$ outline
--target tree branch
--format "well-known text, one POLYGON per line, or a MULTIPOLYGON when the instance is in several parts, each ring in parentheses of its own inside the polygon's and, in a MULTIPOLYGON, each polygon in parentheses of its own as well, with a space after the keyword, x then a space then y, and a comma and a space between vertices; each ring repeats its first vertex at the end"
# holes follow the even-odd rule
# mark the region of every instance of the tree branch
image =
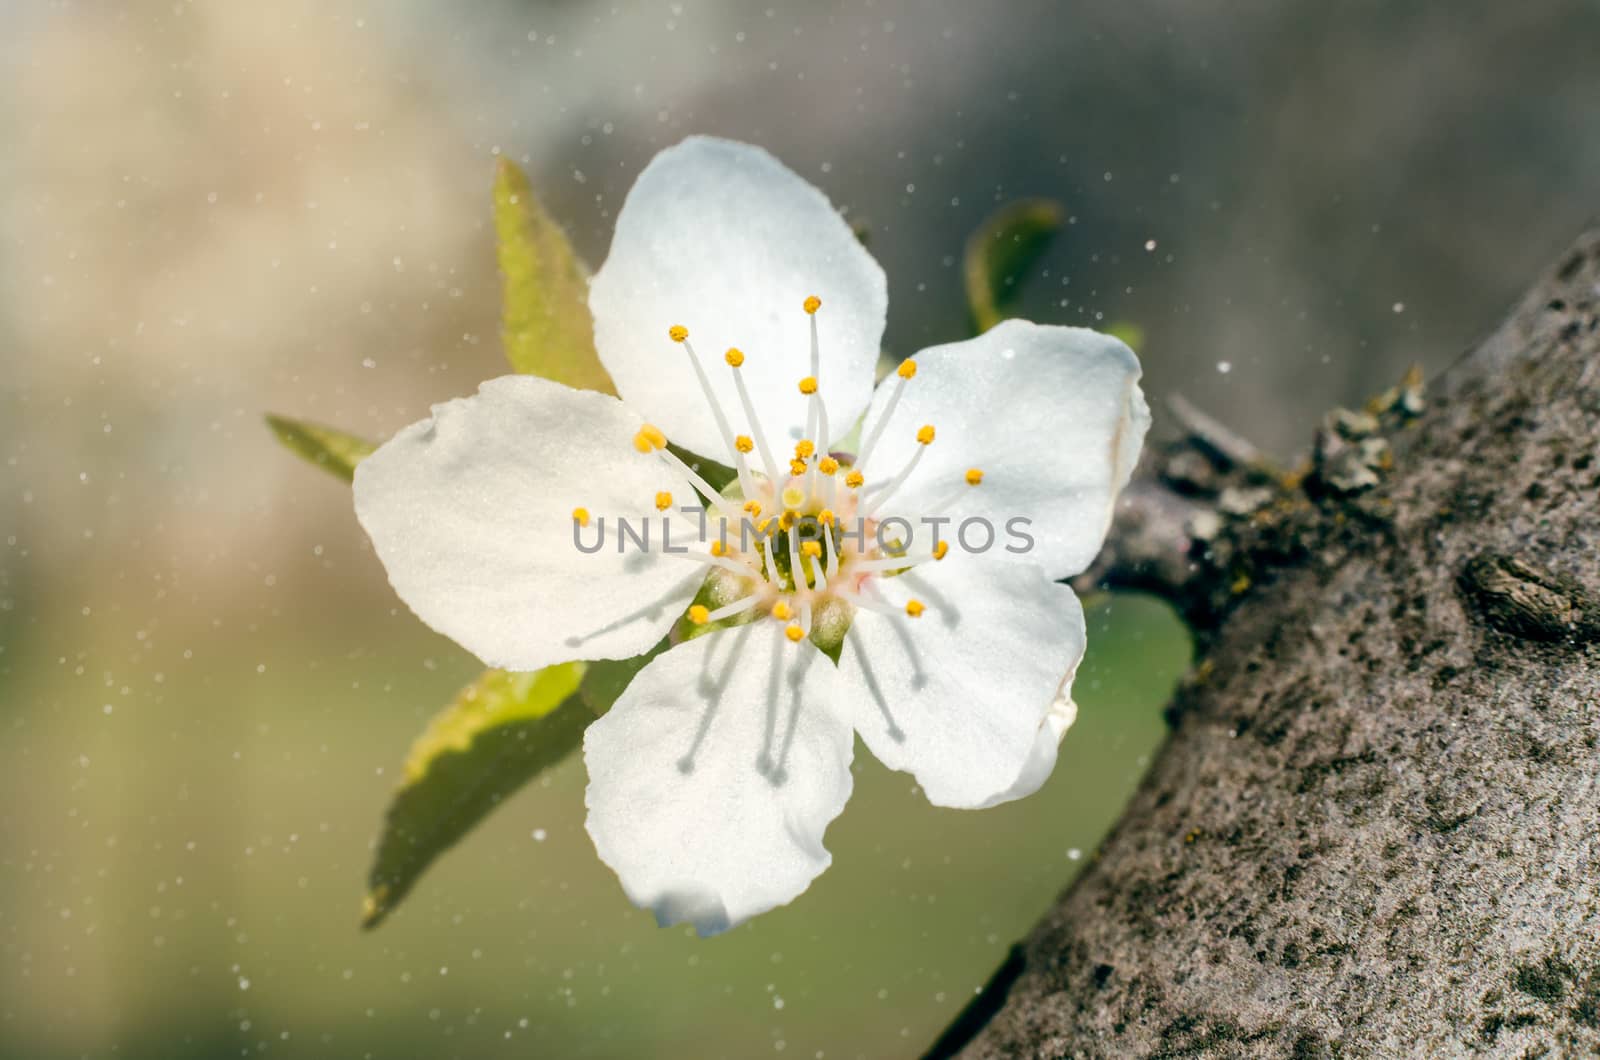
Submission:
POLYGON ((1600 616, 1600 229, 1583 236, 1486 342, 1450 372, 1425 414, 1414 377, 1359 412, 1337 411, 1322 425, 1311 464, 1290 476, 1258 471, 1218 448, 1196 465, 1190 436, 1154 455, 1119 511, 1097 582, 1163 588, 1200 626, 1203 657, 1168 709, 1175 730, 1105 845, 1027 940, 1004 997, 987 997, 982 1028, 941 1039, 940 1049, 975 1057, 1149 1055, 1589 1055, 1600 1044, 1600 616))

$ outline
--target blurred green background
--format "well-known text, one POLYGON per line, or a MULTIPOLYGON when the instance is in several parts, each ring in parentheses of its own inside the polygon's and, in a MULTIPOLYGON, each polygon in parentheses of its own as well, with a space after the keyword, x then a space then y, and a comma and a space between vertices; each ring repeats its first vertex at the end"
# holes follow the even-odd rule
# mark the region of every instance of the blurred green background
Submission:
POLYGON ((1180 390, 1282 454, 1307 440, 1312 416, 1386 386, 1413 360, 1437 370, 1487 326, 1590 213, 1600 177, 1600 10, 1590 3, 1232 4, 1180 0, 990 5, 882 0, 806 4, 672 3, 162 3, 0 6, 0 1048, 3 1057, 903 1056, 924 1049, 1090 855, 1163 734, 1158 709, 1188 656, 1184 631, 1160 604, 1132 597, 1094 608, 1077 723, 1049 786, 1027 801, 976 815, 929 809, 904 778, 858 754, 856 797, 827 835, 836 864, 795 904, 709 942, 664 930, 628 905, 582 832, 582 765, 572 760, 509 803, 440 863, 377 933, 356 930, 370 848, 409 741, 478 666, 399 607, 353 521, 346 486, 285 454, 260 423, 269 408, 381 437, 503 369, 488 191, 496 155, 518 158, 591 262, 603 257, 616 206, 651 153, 695 131, 764 143, 862 221, 891 278, 890 352, 900 355, 965 333, 958 260, 964 238, 997 204, 1025 194, 1060 198, 1070 221, 1019 299, 1019 312, 1044 321, 1141 325, 1150 395, 1180 390))

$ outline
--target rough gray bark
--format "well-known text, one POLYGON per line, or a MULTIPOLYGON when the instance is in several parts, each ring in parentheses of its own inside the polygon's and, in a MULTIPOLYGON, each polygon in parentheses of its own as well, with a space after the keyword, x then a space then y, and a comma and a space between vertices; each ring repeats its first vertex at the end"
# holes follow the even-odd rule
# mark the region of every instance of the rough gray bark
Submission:
POLYGON ((1600 1052, 1600 295, 1600 229, 1582 237, 1491 339, 1431 388, 1426 413, 1408 392, 1390 393, 1373 417, 1349 413, 1330 419, 1308 470, 1284 476, 1209 453, 1218 482, 1194 482, 1176 449, 1156 457, 1157 477, 1133 491, 1100 578, 1167 588, 1198 627, 1201 657, 1168 709, 1175 729, 1126 812, 1090 865, 1037 927, 988 996, 934 1050, 975 1057, 1224 1056, 1594 1055, 1600 1052), (1152 541, 1192 549, 1182 563, 1152 541))

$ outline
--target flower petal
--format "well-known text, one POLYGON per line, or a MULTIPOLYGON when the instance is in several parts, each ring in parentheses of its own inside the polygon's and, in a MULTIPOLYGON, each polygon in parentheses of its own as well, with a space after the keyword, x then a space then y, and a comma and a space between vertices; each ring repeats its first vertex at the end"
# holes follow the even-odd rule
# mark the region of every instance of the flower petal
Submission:
POLYGON ((684 352, 668 338, 669 326, 684 325, 736 433, 752 433, 722 354, 731 346, 747 354, 742 371, 761 427, 774 452, 786 451, 804 429, 808 403, 796 386, 810 371, 809 323, 801 304, 810 295, 819 296, 820 395, 835 433, 843 435, 867 404, 885 322, 887 294, 885 275, 824 195, 759 147, 695 136, 658 154, 639 176, 620 211, 609 256, 592 281, 590 296, 598 353, 624 399, 651 417, 674 441, 704 455, 729 462, 726 447, 684 352))
POLYGON ((1061 741, 1076 719, 1077 707, 1070 694, 1070 683, 1073 675, 1069 675, 1036 734, 1034 745, 1020 774, 1008 789, 982 803, 982 809, 1023 798, 1036 792, 1047 781, 1055 766, 1061 741))
MULTIPOLYGON (((529 376, 509 376, 485 382, 477 395, 436 405, 430 418, 406 427, 356 467, 354 508, 399 596, 423 621, 494 666, 526 671, 569 660, 631 657, 654 645, 682 613, 704 573, 703 567, 660 554, 663 516, 653 509, 657 491, 668 491, 683 504, 695 504, 695 494, 679 474, 631 444, 642 421, 614 398, 529 376), (617 518, 651 532, 651 552, 618 549, 617 518), (592 517, 580 540, 590 548, 604 527, 605 545, 591 555, 578 550, 573 512, 583 506, 592 517)), ((696 539, 697 521, 672 519, 673 549, 696 539)))
MULTIPOLYGON (((1141 366, 1132 351, 1116 338, 1092 330, 1006 321, 975 339, 928 349, 916 355, 917 368, 867 465, 868 484, 892 476, 917 450, 916 430, 925 423, 936 426, 936 436, 912 476, 888 503, 894 514, 951 517, 952 523, 940 531, 954 549, 982 551, 989 532, 979 523, 957 539, 961 521, 978 516, 994 529, 990 554, 1040 565, 1052 580, 1068 577, 1086 569, 1100 548, 1111 521, 1116 497, 1130 477, 1151 418, 1138 382, 1141 366), (1007 531, 1011 519, 1030 519, 1023 531, 1033 539, 1031 547, 1007 531), (981 485, 969 486, 964 476, 971 468, 982 471, 981 485)), ((866 438, 881 415, 898 378, 891 376, 878 389, 866 419, 866 438)))
POLYGON ((1054 759, 1053 741, 1044 760, 1036 760, 1054 700, 1065 694, 1087 643, 1083 613, 1074 593, 1032 565, 951 553, 946 560, 924 564, 905 574, 872 582, 877 594, 898 608, 914 597, 927 607, 918 619, 858 609, 838 661, 841 693, 867 746, 887 765, 913 774, 931 802, 945 807, 978 808, 1027 794, 1043 782, 1054 759))
POLYGON ((821 840, 828 824, 842 811, 851 791, 852 734, 848 720, 833 712, 835 668, 810 642, 788 643, 777 623, 758 622, 694 639, 663 654, 641 671, 612 709, 587 729, 583 748, 589 774, 587 827, 601 858, 616 872, 631 901, 654 912, 661 926, 690 921, 702 936, 717 933, 797 897, 832 861, 821 840))

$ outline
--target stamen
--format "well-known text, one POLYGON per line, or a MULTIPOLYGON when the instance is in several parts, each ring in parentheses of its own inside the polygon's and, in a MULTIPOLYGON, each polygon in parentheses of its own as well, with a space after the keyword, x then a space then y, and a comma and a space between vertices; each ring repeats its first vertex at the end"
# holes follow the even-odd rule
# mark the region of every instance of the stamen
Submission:
POLYGON ((935 545, 933 551, 933 557, 935 561, 940 561, 944 559, 949 550, 949 543, 945 540, 940 540, 935 545))
POLYGON ((803 460, 809 459, 816 451, 816 446, 814 442, 808 439, 802 439, 795 445, 795 454, 796 458, 803 460))
POLYGON ((922 455, 934 439, 936 429, 931 425, 925 425, 917 431, 917 440, 920 444, 900 473, 872 498, 871 503, 875 509, 879 508, 910 476, 916 467, 922 455))
POLYGON ((854 468, 845 476, 845 485, 853 489, 858 488, 864 483, 864 477, 860 470, 854 468))
MULTIPOLYGON (((742 378, 742 373, 736 365, 731 371, 751 431, 754 444, 759 450, 768 478, 774 482, 779 478, 777 467, 759 424, 753 403, 742 378)), ((738 359, 741 365, 743 361, 742 354, 738 359)), ((754 490, 746 489, 747 495, 754 490)))
POLYGON ((761 599, 760 595, 751 595, 707 613, 706 623, 718 622, 745 613, 760 605, 761 599))
POLYGON ((719 540, 711 543, 709 550, 710 554, 718 557, 726 555, 728 550, 726 545, 723 541, 719 540))
POLYGON ((735 439, 735 449, 742 454, 748 454, 753 450, 754 446, 753 440, 748 435, 738 435, 735 439))
POLYGON ((688 617, 691 622, 696 625, 704 625, 708 623, 710 619, 710 610, 703 605, 695 604, 688 609, 688 617))
MULTIPOLYGON (((798 545, 798 533, 786 533, 790 563, 790 577, 791 589, 797 591, 807 587, 803 568, 800 561, 798 545)), ((783 527, 786 531, 792 529, 794 523, 790 522, 788 526, 783 527)), ((789 519, 793 512, 785 512, 784 518, 789 519)))
MULTIPOLYGON (((674 340, 683 345, 703 394, 712 412, 717 427, 727 451, 734 456, 734 462, 739 472, 741 488, 747 495, 753 491, 753 483, 749 478, 748 472, 739 456, 735 437, 725 414, 696 353, 687 339, 687 330, 675 326, 671 333, 674 340)), ((712 492, 707 499, 714 500, 717 495, 712 492)))
POLYGON ((739 349, 730 347, 726 352, 724 358, 726 363, 731 367, 736 368, 741 367, 744 362, 745 355, 739 349))
POLYGON ((668 465, 688 479, 701 494, 705 497, 708 504, 714 504, 719 496, 718 492, 701 476, 684 461, 668 449, 662 447, 657 450, 657 455, 668 465))
POLYGON ((837 460, 830 456, 825 456, 818 461, 817 470, 824 475, 833 475, 839 470, 839 464, 837 460))
POLYGON ((791 475, 798 477, 807 473, 807 465, 804 460, 797 458, 790 461, 790 469, 791 475))
POLYGON ((815 559, 820 559, 822 552, 822 547, 820 542, 816 541, 803 541, 800 546, 802 555, 808 557, 815 559))
POLYGON ((688 334, 687 328, 681 325, 674 325, 669 328, 669 336, 674 342, 681 343, 687 340, 688 334))
POLYGON ((792 613, 791 609, 786 601, 778 600, 770 610, 770 616, 779 621, 787 621, 792 617, 792 613))
POLYGON ((905 611, 908 616, 914 618, 921 616, 925 610, 925 606, 921 601, 914 599, 909 599, 905 605, 905 611))
POLYGON ((909 381, 916 375, 917 367, 915 360, 907 359, 900 364, 897 370, 898 380, 881 416, 863 446, 855 464, 858 469, 864 469, 867 462, 890 419, 909 381))
POLYGON ((804 639, 807 634, 800 624, 792 623, 786 627, 785 632, 786 637, 793 643, 797 643, 804 639))
POLYGON ((809 315, 814 315, 821 306, 821 301, 819 297, 812 295, 806 298, 803 303, 803 309, 809 315))
POLYGON ((743 506, 743 510, 748 513, 753 517, 759 516, 762 507, 759 501, 753 499, 747 501, 743 506))
POLYGON ((583 507, 578 507, 573 510, 572 515, 573 520, 581 527, 586 528, 589 526, 591 517, 589 511, 583 507))
POLYGON ((654 450, 664 449, 667 444, 666 436, 657 428, 647 423, 642 425, 633 438, 633 444, 636 450, 641 453, 648 453, 654 450))
POLYGON ((814 436, 818 441, 819 447, 826 449, 830 440, 829 424, 825 406, 819 393, 811 396, 811 404, 812 408, 808 415, 812 415, 815 421, 814 436))
POLYGON ((977 486, 983 481, 984 473, 980 468, 971 468, 965 472, 965 480, 969 486, 977 486))
POLYGON ((667 491, 659 491, 655 496, 655 505, 659 511, 666 512, 672 505, 673 499, 671 493, 667 491))
POLYGON ((818 387, 817 377, 813 376, 808 376, 799 381, 798 385, 800 393, 804 395, 809 396, 816 394, 818 387))
POLYGON ((822 509, 816 517, 820 525, 826 528, 837 525, 838 521, 838 516, 830 509, 822 509))

